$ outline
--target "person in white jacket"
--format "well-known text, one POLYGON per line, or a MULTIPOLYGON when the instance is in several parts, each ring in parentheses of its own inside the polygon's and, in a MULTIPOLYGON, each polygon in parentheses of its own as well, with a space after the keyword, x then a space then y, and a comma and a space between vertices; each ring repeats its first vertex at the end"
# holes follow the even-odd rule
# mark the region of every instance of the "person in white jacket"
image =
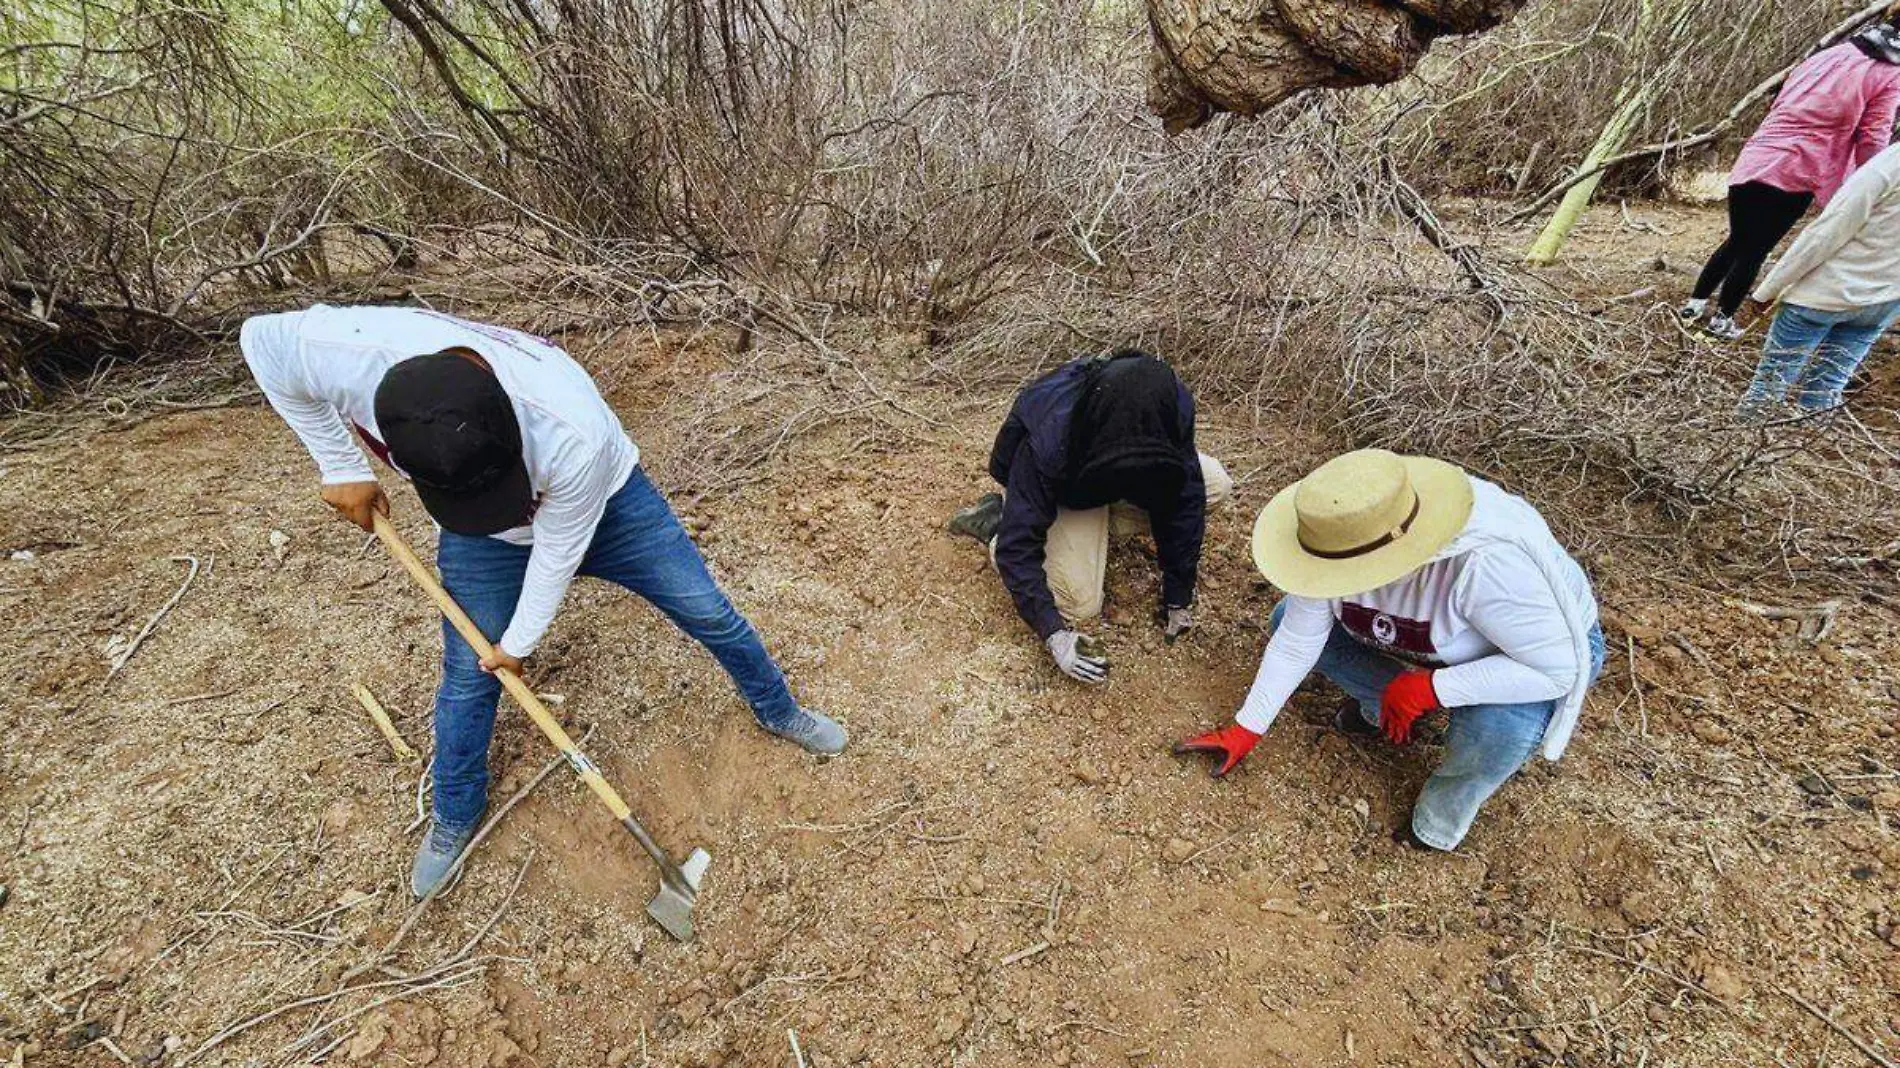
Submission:
POLYGON ((1406 743, 1417 718, 1439 707, 1450 711, 1445 757, 1426 782, 1414 807, 1409 834, 1415 844, 1450 851, 1462 842, 1484 802, 1540 749, 1548 761, 1560 758, 1576 727, 1586 691, 1603 665, 1604 641, 1589 580, 1529 503, 1442 461, 1366 449, 1336 457, 1276 496, 1261 513, 1253 533, 1253 557, 1260 571, 1287 595, 1273 612, 1273 633, 1236 724, 1184 741, 1176 750, 1215 753, 1217 778, 1230 772, 1261 738, 1300 682, 1316 668, 1348 695, 1333 722, 1342 731, 1406 743))
POLYGON ((1876 341, 1900 316, 1900 146, 1886 148, 1857 171, 1756 288, 1754 299, 1767 304, 1780 303, 1756 371, 1741 403, 1739 415, 1748 423, 1823 412, 1841 405, 1843 390, 1876 341))
POLYGON ((487 755, 500 688, 495 669, 520 670, 551 624, 576 574, 611 580, 645 598, 720 660, 764 729, 821 755, 841 753, 847 738, 842 726, 797 704, 758 634, 720 590, 691 540, 639 465, 640 454, 585 370, 547 339, 417 308, 316 306, 304 311, 253 317, 242 326, 240 348, 262 391, 318 463, 322 499, 354 524, 370 530, 373 512, 389 513, 389 502, 358 442, 411 483, 439 529, 437 563, 446 589, 497 647, 493 658, 480 658, 444 620, 443 672, 434 709, 433 819, 412 869, 412 891, 423 897, 446 875, 479 824, 487 799, 487 755))

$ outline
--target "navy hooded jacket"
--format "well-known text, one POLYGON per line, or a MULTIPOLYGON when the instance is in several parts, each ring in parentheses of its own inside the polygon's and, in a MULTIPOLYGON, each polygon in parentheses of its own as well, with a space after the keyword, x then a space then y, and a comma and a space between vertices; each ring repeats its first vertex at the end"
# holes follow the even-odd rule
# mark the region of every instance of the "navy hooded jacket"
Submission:
MULTIPOLYGON (((1065 499, 1065 483, 1071 471, 1072 420, 1089 378, 1092 357, 1071 361, 1022 389, 993 446, 989 468, 992 477, 1005 487, 1005 505, 995 544, 996 566, 1023 619, 1044 639, 1067 627, 1050 592, 1044 567, 1047 533, 1065 499)), ((1205 530, 1205 486, 1193 437, 1194 413, 1192 395, 1177 378, 1179 424, 1174 435, 1183 469, 1181 488, 1171 501, 1147 503, 1162 575, 1162 601, 1168 608, 1192 605, 1205 530)))

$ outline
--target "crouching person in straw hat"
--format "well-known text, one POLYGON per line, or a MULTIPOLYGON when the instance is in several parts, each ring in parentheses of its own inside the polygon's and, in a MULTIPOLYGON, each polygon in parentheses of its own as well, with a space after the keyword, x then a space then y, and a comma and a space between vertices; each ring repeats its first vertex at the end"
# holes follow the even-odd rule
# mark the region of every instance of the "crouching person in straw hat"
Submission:
POLYGON ((434 708, 433 819, 413 865, 412 890, 420 898, 441 881, 476 830, 487 801, 487 756, 500 689, 496 669, 520 670, 549 627, 576 574, 612 581, 644 597, 720 660, 764 729, 818 755, 842 752, 845 730, 823 715, 801 708, 756 631, 726 598, 666 502, 639 467, 640 454, 588 374, 562 350, 541 338, 418 309, 391 307, 334 308, 320 305, 305 311, 254 317, 242 325, 241 351, 269 401, 300 438, 321 469, 323 501, 366 531, 390 506, 357 441, 413 482, 421 503, 441 529, 436 560, 446 589, 496 646, 495 657, 481 660, 445 619, 443 670, 434 708))
POLYGON ((1084 683, 1099 683, 1107 676, 1108 662, 1076 626, 1102 613, 1110 533, 1151 529, 1162 574, 1157 618, 1169 643, 1190 629, 1207 507, 1227 498, 1233 485, 1221 464, 1197 451, 1194 442, 1195 407, 1188 389, 1164 361, 1137 350, 1072 360, 1022 389, 995 440, 988 470, 1006 492, 989 494, 951 519, 950 530, 984 540, 1021 617, 1039 634, 1060 671, 1084 683))
POLYGON ((1395 745, 1407 742, 1418 717, 1440 708, 1450 711, 1445 757, 1421 790, 1410 822, 1413 841, 1442 851, 1458 847, 1484 802, 1541 747, 1546 760, 1558 760, 1574 731, 1587 689, 1603 665, 1604 643, 1590 582, 1529 503, 1442 461, 1367 449, 1337 457, 1276 496, 1261 513, 1253 534, 1253 556, 1264 576, 1288 595, 1273 612, 1274 629, 1254 683, 1233 725, 1183 742, 1176 750, 1214 753, 1223 776, 1253 748, 1301 681, 1315 668, 1347 693, 1334 724, 1348 734, 1382 734, 1395 745))

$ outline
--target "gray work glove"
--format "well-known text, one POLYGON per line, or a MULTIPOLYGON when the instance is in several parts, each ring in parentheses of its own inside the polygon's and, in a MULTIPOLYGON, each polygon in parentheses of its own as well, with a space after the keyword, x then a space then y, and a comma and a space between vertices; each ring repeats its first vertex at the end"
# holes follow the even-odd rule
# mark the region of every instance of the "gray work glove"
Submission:
POLYGON ((1190 630, 1194 624, 1192 606, 1182 606, 1180 607, 1164 607, 1159 614, 1165 642, 1171 644, 1190 630))
POLYGON ((1086 637, 1073 630, 1061 630, 1046 638, 1046 644, 1059 669, 1068 676, 1084 683, 1097 684, 1105 681, 1108 671, 1108 661, 1100 655, 1099 646, 1094 639, 1086 637))

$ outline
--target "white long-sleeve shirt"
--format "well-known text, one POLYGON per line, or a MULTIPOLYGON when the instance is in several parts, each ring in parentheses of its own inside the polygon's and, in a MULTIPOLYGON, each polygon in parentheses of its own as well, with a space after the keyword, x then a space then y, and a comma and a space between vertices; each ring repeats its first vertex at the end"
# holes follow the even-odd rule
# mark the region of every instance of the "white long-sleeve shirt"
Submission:
POLYGON ((1846 311, 1900 300, 1900 146, 1886 148, 1853 174, 1816 220, 1808 226, 1755 289, 1755 299, 1770 303, 1780 301, 1822 311, 1846 311))
POLYGON ((512 544, 532 546, 522 593, 498 646, 507 654, 522 658, 533 652, 551 623, 586 552, 609 499, 626 483, 640 454, 584 369, 550 341, 512 330, 467 321, 421 308, 315 306, 305 311, 253 317, 243 324, 240 343, 244 358, 272 406, 292 428, 317 463, 324 485, 376 479, 357 439, 387 460, 374 414, 374 393, 388 369, 403 360, 459 347, 480 353, 508 394, 520 426, 524 459, 538 505, 529 524, 493 535, 512 544))
POLYGON ((1361 595, 1331 600, 1287 596, 1284 614, 1267 647, 1253 685, 1236 719, 1244 728, 1264 734, 1300 682, 1314 669, 1336 622, 1368 647, 1434 672, 1433 687, 1444 707, 1559 700, 1559 710, 1546 734, 1545 755, 1554 761, 1567 743, 1591 672, 1586 634, 1597 621, 1597 607, 1585 573, 1558 544, 1539 514, 1526 502, 1481 479, 1473 478, 1474 507, 1464 530, 1434 558, 1405 577, 1361 595))

